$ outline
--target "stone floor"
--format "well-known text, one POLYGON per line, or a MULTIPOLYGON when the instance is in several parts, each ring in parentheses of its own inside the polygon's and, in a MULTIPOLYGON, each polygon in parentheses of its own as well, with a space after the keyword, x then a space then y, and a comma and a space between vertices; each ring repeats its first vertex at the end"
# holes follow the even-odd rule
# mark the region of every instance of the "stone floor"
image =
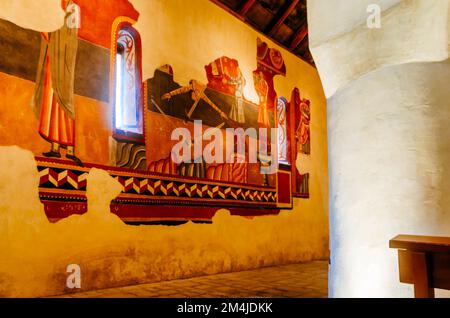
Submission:
POLYGON ((188 279, 119 288, 67 295, 62 297, 79 298, 248 298, 256 297, 273 298, 279 297, 288 298, 326 298, 328 294, 328 262, 318 261, 309 263, 274 267, 242 272, 221 274, 188 279))

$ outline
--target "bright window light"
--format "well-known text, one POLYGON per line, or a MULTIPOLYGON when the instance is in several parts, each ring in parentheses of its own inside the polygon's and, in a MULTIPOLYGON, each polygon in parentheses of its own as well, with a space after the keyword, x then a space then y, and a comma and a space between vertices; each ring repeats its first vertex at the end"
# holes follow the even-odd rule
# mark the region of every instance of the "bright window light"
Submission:
POLYGON ((116 85, 115 112, 116 128, 118 129, 122 129, 122 124, 123 96, 123 54, 119 53, 118 53, 116 57, 116 85))

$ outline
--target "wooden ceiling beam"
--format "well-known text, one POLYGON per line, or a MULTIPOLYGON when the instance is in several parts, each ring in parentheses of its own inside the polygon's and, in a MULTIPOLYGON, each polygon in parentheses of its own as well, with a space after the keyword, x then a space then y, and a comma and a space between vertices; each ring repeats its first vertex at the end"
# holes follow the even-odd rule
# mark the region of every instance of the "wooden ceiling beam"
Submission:
MULTIPOLYGON (((310 58, 309 50, 303 50, 303 47, 306 45, 305 49, 307 49, 308 44, 307 42, 303 43, 303 46, 299 48, 298 47, 306 37, 308 33, 306 17, 302 23, 302 27, 296 32, 289 44, 281 43, 271 35, 272 40, 281 46, 289 50, 294 54, 307 61, 314 65, 313 61, 311 62, 310 58), (304 52, 303 55, 307 55, 303 57, 301 52, 304 52), (293 51, 296 49, 297 53, 293 51), (301 53, 297 50, 300 49, 301 53)), ((257 29, 245 16, 240 13, 247 14, 251 8, 257 1, 255 0, 246 0, 243 6, 235 11, 220 0, 209 0, 242 21, 251 27, 259 32, 263 33, 267 36, 267 33, 257 29)), ((277 24, 281 25, 289 16, 292 12, 286 13, 290 7, 285 8, 287 9, 280 11, 284 13, 276 20, 276 24, 272 28, 277 24), (284 18, 282 22, 278 22, 282 19, 280 18, 284 18)), ((305 11, 306 8, 304 7, 303 0, 299 1, 298 0, 296 5, 300 5, 301 9, 305 11)), ((291 4, 297 1, 295 1, 293 0, 291 4)))
POLYGON ((256 0, 247 0, 244 4, 239 11, 239 15, 241 15, 242 17, 246 17, 245 16, 251 8, 256 2, 256 0))
POLYGON ((306 22, 297 32, 290 44, 289 47, 292 50, 296 49, 298 46, 305 38, 308 34, 308 30, 306 22))
POLYGON ((295 52, 303 56, 304 56, 306 52, 309 52, 309 45, 308 41, 303 40, 300 44, 296 47, 295 52))
POLYGON ((269 35, 271 38, 276 33, 284 22, 289 16, 296 7, 300 0, 292 0, 290 4, 286 7, 286 9, 281 11, 281 14, 277 16, 275 20, 275 24, 270 28, 269 35))

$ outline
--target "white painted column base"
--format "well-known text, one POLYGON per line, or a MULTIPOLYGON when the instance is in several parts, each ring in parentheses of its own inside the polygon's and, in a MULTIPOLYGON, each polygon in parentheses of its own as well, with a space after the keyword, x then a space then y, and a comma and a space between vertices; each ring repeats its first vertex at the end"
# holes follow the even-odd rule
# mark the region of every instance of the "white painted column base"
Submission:
MULTIPOLYGON (((399 234, 450 236, 450 64, 449 60, 450 26, 450 0, 312 0, 307 2, 310 33, 310 44, 328 99, 328 122, 330 177, 330 210, 331 244, 330 297, 413 297, 412 287, 399 283, 397 251, 389 249, 389 240, 399 234), (381 10, 381 28, 369 28, 366 21, 369 16, 367 6, 377 4, 381 10)), ((450 297, 450 293, 438 293, 438 295, 450 297)))
POLYGON ((409 297, 413 295, 411 286, 399 284, 397 251, 388 249, 389 240, 399 234, 450 236, 450 61, 437 63, 406 64, 379 70, 356 81, 329 99, 328 112, 330 162, 331 210, 330 214, 332 262, 330 274, 330 294, 335 297, 409 297))

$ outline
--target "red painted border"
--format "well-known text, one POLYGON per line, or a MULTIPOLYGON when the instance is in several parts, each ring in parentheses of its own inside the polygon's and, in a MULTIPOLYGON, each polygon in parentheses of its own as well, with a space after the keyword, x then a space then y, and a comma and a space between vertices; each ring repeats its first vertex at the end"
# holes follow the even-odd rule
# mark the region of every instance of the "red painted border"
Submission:
MULTIPOLYGON (((172 221, 202 221, 210 222, 217 211, 224 209, 230 211, 232 215, 251 217, 267 215, 277 215, 280 211, 276 202, 235 200, 218 198, 214 199, 206 198, 173 197, 169 195, 151 196, 123 193, 111 202, 111 212, 119 216, 126 223, 142 223, 172 221)), ((131 177, 167 180, 190 184, 201 184, 231 188, 240 188, 245 191, 256 191, 276 194, 276 188, 245 185, 234 183, 216 182, 211 180, 188 177, 172 176, 97 165, 93 164, 88 164, 83 168, 76 166, 71 161, 36 157, 39 168, 60 169, 88 173, 89 169, 93 167, 103 169, 112 175, 122 175, 131 177)), ((45 208, 45 212, 50 221, 55 222, 73 215, 81 215, 87 212, 87 198, 84 190, 66 190, 62 188, 52 188, 40 187, 40 196, 45 208)))
MULTIPOLYGON (((278 215, 281 210, 273 209, 264 209, 232 208, 188 206, 158 205, 128 205, 113 203, 110 206, 111 211, 125 222, 130 223, 142 223, 158 221, 211 221, 217 212, 221 210, 225 210, 230 211, 230 214, 236 216, 253 217, 271 215, 278 215)), ((46 215, 51 222, 56 222, 74 215, 84 215, 87 211, 87 202, 75 202, 47 201, 43 200, 46 215)))

